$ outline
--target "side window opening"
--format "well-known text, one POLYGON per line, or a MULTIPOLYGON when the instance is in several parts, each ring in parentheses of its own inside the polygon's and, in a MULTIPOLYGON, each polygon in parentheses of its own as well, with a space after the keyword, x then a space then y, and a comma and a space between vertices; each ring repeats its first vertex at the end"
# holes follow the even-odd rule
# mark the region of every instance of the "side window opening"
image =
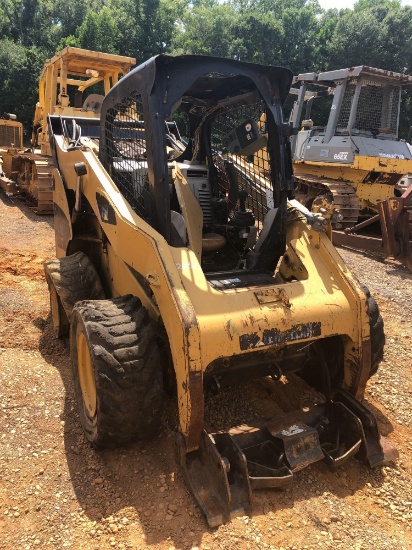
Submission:
POLYGON ((166 202, 169 206, 169 245, 176 247, 188 247, 194 250, 206 277, 214 282, 216 273, 239 273, 238 277, 226 277, 229 287, 251 285, 241 274, 251 270, 260 270, 263 278, 258 284, 273 284, 275 268, 284 250, 280 218, 286 215, 286 193, 283 188, 282 176, 276 153, 283 145, 275 121, 281 120, 280 105, 278 115, 263 99, 253 79, 242 75, 216 74, 199 77, 176 102, 174 110, 160 126, 163 137, 156 137, 166 148, 164 157, 156 151, 156 162, 166 161, 165 171, 150 165, 154 151, 146 152, 146 129, 142 96, 137 90, 116 103, 105 114, 105 164, 114 182, 136 213, 152 226, 158 223, 158 212, 154 211, 154 199, 167 178, 169 195, 166 202), (154 168, 154 181, 149 183, 148 175, 154 168), (162 180, 157 181, 157 171, 162 180), (271 161, 271 153, 276 155, 271 161))
POLYGON ((105 127, 107 150, 107 159, 112 178, 120 191, 135 211, 148 223, 152 223, 153 215, 148 187, 148 169, 146 157, 145 125, 143 119, 143 106, 140 94, 134 92, 117 104, 107 112, 105 127))
MULTIPOLYGON (((201 265, 205 273, 230 272, 247 269, 247 255, 254 249, 261 233, 267 212, 274 207, 273 189, 270 177, 270 158, 267 146, 267 106, 255 88, 221 102, 184 94, 178 110, 173 114, 173 120, 184 124, 179 129, 186 149, 176 159, 182 174, 201 208, 203 216, 201 265)), ((173 233, 179 233, 181 238, 175 241, 175 247, 187 239, 186 229, 174 212, 183 215, 175 191, 171 201, 173 233), (173 227, 175 222, 179 224, 181 228, 173 227)))

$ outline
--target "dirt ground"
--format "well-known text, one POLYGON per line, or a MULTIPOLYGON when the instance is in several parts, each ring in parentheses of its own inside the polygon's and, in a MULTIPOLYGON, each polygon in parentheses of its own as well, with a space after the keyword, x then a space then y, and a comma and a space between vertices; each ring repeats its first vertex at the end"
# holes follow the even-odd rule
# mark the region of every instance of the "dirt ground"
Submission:
MULTIPOLYGON (((209 528, 185 486, 174 457, 174 431, 175 405, 171 399, 166 403, 160 436, 152 442, 138 442, 116 450, 94 452, 82 434, 73 395, 68 343, 55 340, 52 336, 47 288, 41 263, 54 255, 53 220, 49 217, 36 217, 24 204, 0 194, 0 549, 136 549, 149 547, 163 549, 258 549, 262 548, 287 549, 342 548, 406 549, 412 547, 412 359, 411 346, 412 298, 412 275, 396 262, 341 249, 342 255, 358 277, 369 286, 379 305, 386 324, 387 342, 384 361, 377 375, 369 381, 365 402, 377 416, 381 432, 399 449, 400 459, 394 464, 371 470, 352 458, 342 469, 333 472, 324 463, 318 463, 296 474, 294 483, 284 491, 256 491, 252 516, 237 518, 217 529, 209 528)), ((257 381, 224 391, 208 399, 206 420, 209 427, 216 429, 316 401, 316 394, 294 376, 285 382, 257 381)))

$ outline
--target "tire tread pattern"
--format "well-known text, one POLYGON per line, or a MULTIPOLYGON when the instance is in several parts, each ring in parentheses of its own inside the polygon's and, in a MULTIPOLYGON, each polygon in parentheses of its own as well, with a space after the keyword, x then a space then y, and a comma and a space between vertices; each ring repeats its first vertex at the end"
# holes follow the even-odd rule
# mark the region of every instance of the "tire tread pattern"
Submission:
POLYGON ((134 438, 149 438, 154 436, 159 426, 163 397, 163 385, 160 355, 156 339, 156 332, 145 309, 138 298, 128 295, 108 300, 81 301, 74 306, 71 337, 72 358, 77 398, 84 428, 88 438, 96 448, 102 448, 122 444, 134 438), (97 412, 95 424, 91 430, 82 410, 83 402, 79 384, 76 380, 77 368, 77 353, 74 353, 77 324, 82 322, 94 365, 97 396, 97 412))
POLYGON ((49 277, 57 292, 69 320, 71 317, 74 305, 79 301, 88 299, 93 300, 105 299, 105 294, 100 279, 90 259, 82 252, 76 252, 75 254, 61 258, 55 258, 45 262, 44 267, 46 274, 46 280, 49 277))
POLYGON ((383 360, 383 355, 385 343, 384 323, 379 311, 378 305, 375 300, 371 295, 369 290, 365 285, 361 284, 360 286, 365 293, 368 303, 368 310, 370 322, 371 359, 371 367, 369 377, 373 376, 378 370, 380 362, 383 360))

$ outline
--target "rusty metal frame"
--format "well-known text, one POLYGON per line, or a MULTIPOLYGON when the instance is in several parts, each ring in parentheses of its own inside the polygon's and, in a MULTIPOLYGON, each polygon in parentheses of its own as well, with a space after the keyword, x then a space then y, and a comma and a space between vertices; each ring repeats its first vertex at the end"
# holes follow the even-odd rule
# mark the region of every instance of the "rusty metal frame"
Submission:
POLYGON ((411 227, 410 225, 409 214, 412 210, 412 186, 405 191, 401 197, 393 197, 378 203, 378 214, 367 220, 358 224, 351 228, 344 231, 333 231, 333 243, 336 245, 352 247, 371 252, 381 253, 394 258, 401 262, 408 270, 412 272, 412 240, 410 240, 411 227), (376 237, 356 234, 357 231, 366 227, 376 221, 380 222, 382 237, 376 237))

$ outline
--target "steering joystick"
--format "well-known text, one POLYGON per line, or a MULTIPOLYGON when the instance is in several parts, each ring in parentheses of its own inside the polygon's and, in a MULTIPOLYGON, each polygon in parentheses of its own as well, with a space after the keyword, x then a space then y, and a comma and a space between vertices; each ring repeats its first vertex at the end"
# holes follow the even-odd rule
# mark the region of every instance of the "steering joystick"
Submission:
POLYGON ((240 190, 238 194, 239 203, 240 203, 239 209, 234 212, 234 214, 229 223, 234 226, 239 227, 246 227, 255 225, 255 218, 251 210, 246 210, 246 201, 249 196, 247 190, 240 190))

